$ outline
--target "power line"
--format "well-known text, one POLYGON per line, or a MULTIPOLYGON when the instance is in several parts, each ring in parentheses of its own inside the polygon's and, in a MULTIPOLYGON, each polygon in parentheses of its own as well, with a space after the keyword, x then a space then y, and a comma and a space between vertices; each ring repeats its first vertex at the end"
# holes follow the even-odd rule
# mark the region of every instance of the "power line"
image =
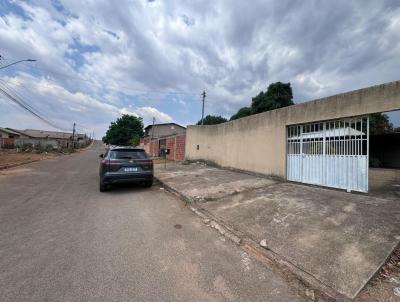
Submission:
MULTIPOLYGON (((138 93, 139 94, 167 94, 182 95, 195 96, 198 94, 194 93, 191 93, 179 91, 168 91, 150 90, 146 91, 142 90, 134 89, 130 87, 118 84, 120 89, 121 88, 126 89, 126 90, 138 93)), ((66 74, 61 72, 50 70, 42 67, 38 67, 37 65, 35 66, 29 66, 30 68, 34 68, 43 71, 48 71, 46 72, 57 74, 62 76, 89 83, 92 85, 97 86, 101 86, 104 84, 97 84, 91 80, 66 74)), ((117 89, 109 85, 109 89, 110 88, 114 90, 118 90, 117 89)), ((51 79, 47 79, 54 82, 57 82, 51 79)))
MULTIPOLYGON (((129 91, 135 92, 139 94, 167 94, 180 95, 195 96, 198 94, 196 93, 191 93, 180 91, 170 91, 150 90, 146 90, 148 91, 142 90, 134 89, 130 87, 118 84, 119 88, 121 88, 125 89, 129 91)), ((37 64, 33 65, 26 66, 29 68, 33 68, 42 71, 50 73, 57 74, 61 76, 77 80, 86 82, 97 87, 102 85, 103 87, 104 83, 98 84, 92 81, 94 80, 87 79, 80 77, 75 76, 66 74, 58 71, 50 70, 46 68, 37 66, 37 64)), ((117 88, 113 87, 110 84, 108 87, 114 90, 118 91, 117 88)), ((58 82, 51 79, 46 79, 52 81, 58 84, 58 82)), ((1 58, 8 61, 5 57, 0 55, 1 58)))
POLYGON ((31 110, 35 111, 39 114, 43 116, 47 115, 43 113, 37 109, 34 108, 28 104, 29 103, 24 102, 23 97, 12 87, 6 82, 4 80, 0 79, 0 84, 2 84, 4 89, 4 87, 6 88, 10 91, 14 93, 24 105, 31 108, 31 110))
POLYGON ((45 123, 51 126, 52 127, 62 131, 68 131, 43 117, 35 111, 35 109, 22 100, 21 100, 17 97, 14 96, 4 89, 5 88, 0 87, 0 92, 10 100, 18 105, 45 123))
MULTIPOLYGON (((27 103, 18 95, 17 96, 13 95, 13 96, 18 102, 19 103, 23 105, 24 109, 28 109, 35 112, 36 114, 41 115, 43 115, 37 110, 36 110, 27 103)), ((0 80, 0 86, 4 88, 2 89, 7 92, 8 92, 9 95, 12 95, 12 92, 6 90, 12 90, 11 88, 4 83, 4 81, 0 80)))
MULTIPOLYGON (((8 84, 8 83, 1 79, 0 78, 0 83, 3 87, 3 89, 7 90, 11 95, 10 91, 14 94, 13 96, 19 100, 23 105, 29 108, 33 111, 35 111, 38 115, 43 116, 41 117, 46 116, 46 114, 28 104, 29 103, 25 102, 23 97, 18 90, 16 86, 15 89, 8 84)), ((77 124, 80 131, 84 132, 87 131, 91 132, 91 130, 88 126, 81 124, 77 124)), ((27 91, 29 92, 26 87, 24 87, 20 82, 19 85, 27 91)), ((60 128, 62 127, 58 127, 56 128, 60 128)))

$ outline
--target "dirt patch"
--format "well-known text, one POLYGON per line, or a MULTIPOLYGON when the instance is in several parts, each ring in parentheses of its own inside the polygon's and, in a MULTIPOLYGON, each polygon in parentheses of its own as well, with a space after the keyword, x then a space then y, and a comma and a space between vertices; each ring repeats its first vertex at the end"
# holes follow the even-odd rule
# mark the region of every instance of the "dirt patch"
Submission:
POLYGON ((39 153, 41 154, 30 152, 17 152, 14 150, 0 150, 0 168, 17 164, 33 161, 51 158, 58 156, 60 154, 52 153, 39 153))
MULTIPOLYGON (((152 157, 154 158, 150 158, 152 159, 154 164, 163 164, 165 163, 165 159, 162 157, 152 157)), ((168 160, 168 159, 166 160, 167 164, 170 163, 174 163, 174 161, 172 160, 168 160)))
POLYGON ((370 281, 367 285, 360 293, 355 300, 357 302, 366 301, 370 302, 374 301, 383 302, 396 302, 400 301, 400 297, 396 296, 394 293, 395 288, 400 288, 400 244, 392 254, 386 264, 382 268, 375 278, 370 281))

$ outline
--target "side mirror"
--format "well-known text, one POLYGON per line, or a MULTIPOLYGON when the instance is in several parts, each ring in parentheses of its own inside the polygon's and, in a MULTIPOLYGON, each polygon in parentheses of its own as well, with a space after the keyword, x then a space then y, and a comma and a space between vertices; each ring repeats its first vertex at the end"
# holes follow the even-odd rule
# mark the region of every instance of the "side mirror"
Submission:
POLYGON ((100 154, 99 156, 100 158, 104 158, 104 154, 100 154))

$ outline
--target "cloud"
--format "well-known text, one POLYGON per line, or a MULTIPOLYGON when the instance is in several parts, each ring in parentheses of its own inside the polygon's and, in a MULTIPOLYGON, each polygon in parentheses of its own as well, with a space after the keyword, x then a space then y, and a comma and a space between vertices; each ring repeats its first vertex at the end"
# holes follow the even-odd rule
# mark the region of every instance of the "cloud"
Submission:
POLYGON ((398 79, 400 47, 400 3, 396 1, 351 1, 339 0, 334 2, 308 1, 278 1, 253 0, 250 6, 247 2, 217 1, 119 1, 117 5, 110 1, 55 1, 34 0, 6 2, 0 14, 0 52, 11 59, 32 57, 38 59, 38 63, 21 65, 7 71, 7 77, 27 80, 36 97, 49 100, 49 94, 54 101, 36 105, 52 107, 55 111, 59 102, 68 114, 55 114, 54 118, 69 124, 74 113, 99 129, 104 129, 120 112, 130 112, 144 116, 148 123, 154 115, 160 121, 175 121, 185 124, 199 119, 200 111, 199 95, 203 90, 207 90, 206 113, 222 115, 228 117, 241 107, 249 104, 252 98, 271 83, 277 81, 292 82, 295 100, 299 102, 398 79), (176 95, 170 92, 181 92, 185 99, 176 100, 176 95))
MULTIPOLYGON (((7 90, 15 93, 16 89, 20 88, 18 95, 27 102, 34 108, 40 108, 40 114, 63 129, 69 129, 72 123, 75 122, 79 125, 84 125, 85 131, 90 132, 95 128, 99 134, 104 133, 110 122, 123 114, 128 114, 142 117, 146 123, 150 123, 154 116, 158 122, 170 122, 174 121, 172 117, 152 107, 118 107, 110 103, 102 102, 91 96, 80 92, 72 92, 57 84, 44 78, 39 79, 27 74, 22 73, 15 77, 9 77, 5 78, 7 90), (71 121, 69 124, 65 121, 71 121)), ((26 124, 24 121, 10 121, 11 126, 19 128, 32 128, 29 124, 33 122, 30 118, 26 124)), ((24 111, 20 108, 8 105, 9 111, 19 114, 24 111)), ((48 126, 39 121, 33 123, 39 127, 48 126)), ((11 102, 3 96, 2 97, 4 106, 11 102)))

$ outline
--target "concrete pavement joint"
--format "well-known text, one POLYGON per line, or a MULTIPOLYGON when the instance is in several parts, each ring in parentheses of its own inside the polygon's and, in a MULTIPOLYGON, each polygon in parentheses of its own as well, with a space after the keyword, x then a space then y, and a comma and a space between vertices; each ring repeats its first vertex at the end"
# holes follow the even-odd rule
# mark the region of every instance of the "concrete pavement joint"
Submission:
POLYGON ((271 250, 267 247, 264 247, 245 236, 238 231, 227 225, 219 219, 215 217, 206 210, 202 208, 193 200, 178 191, 174 189, 158 178, 156 178, 164 187, 168 191, 176 195, 190 205, 189 209, 197 215, 202 218, 204 223, 217 230, 220 234, 229 239, 264 265, 274 268, 278 273, 286 277, 295 288, 304 296, 313 301, 315 300, 334 301, 347 302, 351 300, 325 284, 286 259, 271 250))

